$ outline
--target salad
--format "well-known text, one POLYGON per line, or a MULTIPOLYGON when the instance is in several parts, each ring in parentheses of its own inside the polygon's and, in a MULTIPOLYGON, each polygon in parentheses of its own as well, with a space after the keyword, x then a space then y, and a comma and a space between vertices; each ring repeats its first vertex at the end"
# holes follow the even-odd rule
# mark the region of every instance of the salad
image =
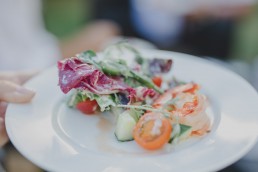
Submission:
POLYGON ((100 55, 90 50, 86 51, 75 56, 58 62, 59 78, 59 84, 60 88, 65 94, 69 93, 67 104, 70 108, 75 108, 87 115, 96 115, 100 112, 112 112, 115 116, 116 120, 116 124, 114 133, 118 141, 125 142, 134 140, 141 147, 148 150, 155 150, 160 149, 167 144, 173 144, 193 136, 202 136, 209 132, 211 124, 209 118, 206 113, 206 109, 208 104, 206 96, 200 92, 200 87, 197 83, 191 82, 187 83, 179 81, 170 75, 174 64, 172 59, 163 59, 155 57, 151 59, 144 58, 140 52, 132 46, 126 43, 120 43, 111 46, 104 50, 100 55))

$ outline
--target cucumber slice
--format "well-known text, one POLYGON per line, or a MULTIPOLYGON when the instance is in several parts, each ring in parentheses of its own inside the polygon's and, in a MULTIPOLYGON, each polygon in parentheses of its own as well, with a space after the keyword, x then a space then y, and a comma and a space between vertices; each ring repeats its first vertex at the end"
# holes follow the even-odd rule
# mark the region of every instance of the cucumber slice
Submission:
POLYGON ((125 141, 129 141, 133 140, 133 130, 136 123, 135 119, 130 115, 129 110, 128 110, 126 111, 125 111, 121 114, 118 117, 116 126, 115 131, 115 135, 118 141, 125 142, 125 141))
POLYGON ((180 141, 183 140, 187 139, 191 134, 192 132, 192 127, 187 125, 180 124, 180 133, 178 137, 178 138, 180 141))

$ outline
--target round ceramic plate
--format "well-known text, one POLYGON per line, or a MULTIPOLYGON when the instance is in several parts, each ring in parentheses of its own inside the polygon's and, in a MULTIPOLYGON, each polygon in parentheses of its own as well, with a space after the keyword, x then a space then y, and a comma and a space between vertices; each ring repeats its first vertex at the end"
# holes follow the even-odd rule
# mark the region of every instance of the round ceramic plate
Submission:
POLYGON ((207 111, 212 121, 212 125, 211 132, 200 138, 193 138, 176 145, 168 146, 161 150, 152 152, 141 149, 134 141, 128 142, 119 142, 115 139, 114 132, 114 117, 109 113, 89 116, 81 114, 79 111, 67 108, 65 101, 65 96, 60 90, 58 86, 58 76, 56 67, 50 68, 28 82, 26 87, 36 90, 37 93, 31 103, 22 105, 14 104, 10 104, 6 116, 6 123, 7 131, 11 141, 22 154, 37 165, 49 171, 66 172, 74 171, 79 172, 91 171, 100 172, 139 172, 143 171, 154 172, 182 171, 187 172, 202 172, 219 170, 233 163, 245 155, 252 147, 255 143, 257 138, 258 108, 258 97, 256 92, 245 80, 233 73, 209 61, 188 55, 170 52, 152 50, 154 51, 143 51, 144 56, 151 58, 156 57, 173 59, 173 70, 169 77, 174 76, 183 81, 193 81, 200 84, 203 92, 207 95, 210 105, 207 111))

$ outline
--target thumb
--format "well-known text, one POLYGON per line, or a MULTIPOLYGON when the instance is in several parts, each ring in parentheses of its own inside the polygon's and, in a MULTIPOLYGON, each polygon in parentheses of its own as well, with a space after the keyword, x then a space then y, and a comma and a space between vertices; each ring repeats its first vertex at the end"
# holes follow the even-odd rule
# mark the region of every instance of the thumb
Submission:
POLYGON ((0 117, 0 147, 1 147, 8 142, 8 137, 6 131, 5 124, 4 123, 4 119, 0 117))
POLYGON ((24 103, 29 102, 34 96, 35 94, 36 93, 23 87, 13 83, 9 81, 2 81, 0 79, 0 101, 10 102, 11 103, 24 103))
POLYGON ((24 83, 31 78, 36 75, 39 71, 24 71, 12 72, 8 71, 8 72, 1 71, 0 74, 0 80, 4 80, 13 82, 18 84, 22 84, 24 83))

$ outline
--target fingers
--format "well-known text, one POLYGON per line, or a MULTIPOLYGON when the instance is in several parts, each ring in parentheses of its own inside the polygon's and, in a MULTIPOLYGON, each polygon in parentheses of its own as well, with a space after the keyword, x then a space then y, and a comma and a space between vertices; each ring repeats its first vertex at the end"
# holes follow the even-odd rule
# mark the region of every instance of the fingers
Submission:
POLYGON ((40 72, 38 71, 22 71, 24 72, 14 73, 14 77, 18 78, 19 82, 18 84, 23 84, 27 81, 34 76, 40 72))
POLYGON ((8 142, 8 137, 6 131, 4 119, 7 106, 7 102, 16 103, 24 103, 29 102, 34 96, 35 94, 36 93, 23 87, 16 84, 22 84, 26 82, 29 79, 36 74, 38 73, 36 72, 1 72, 0 75, 0 147, 1 147, 8 142))
POLYGON ((17 72, 0 72, 0 80, 4 80, 13 82, 19 84, 23 84, 32 77, 38 73, 38 71, 21 71, 17 72))
POLYGON ((0 79, 0 101, 2 101, 14 103, 24 103, 28 102, 34 97, 35 93, 36 92, 34 92, 16 84, 9 81, 1 81, 0 79))

